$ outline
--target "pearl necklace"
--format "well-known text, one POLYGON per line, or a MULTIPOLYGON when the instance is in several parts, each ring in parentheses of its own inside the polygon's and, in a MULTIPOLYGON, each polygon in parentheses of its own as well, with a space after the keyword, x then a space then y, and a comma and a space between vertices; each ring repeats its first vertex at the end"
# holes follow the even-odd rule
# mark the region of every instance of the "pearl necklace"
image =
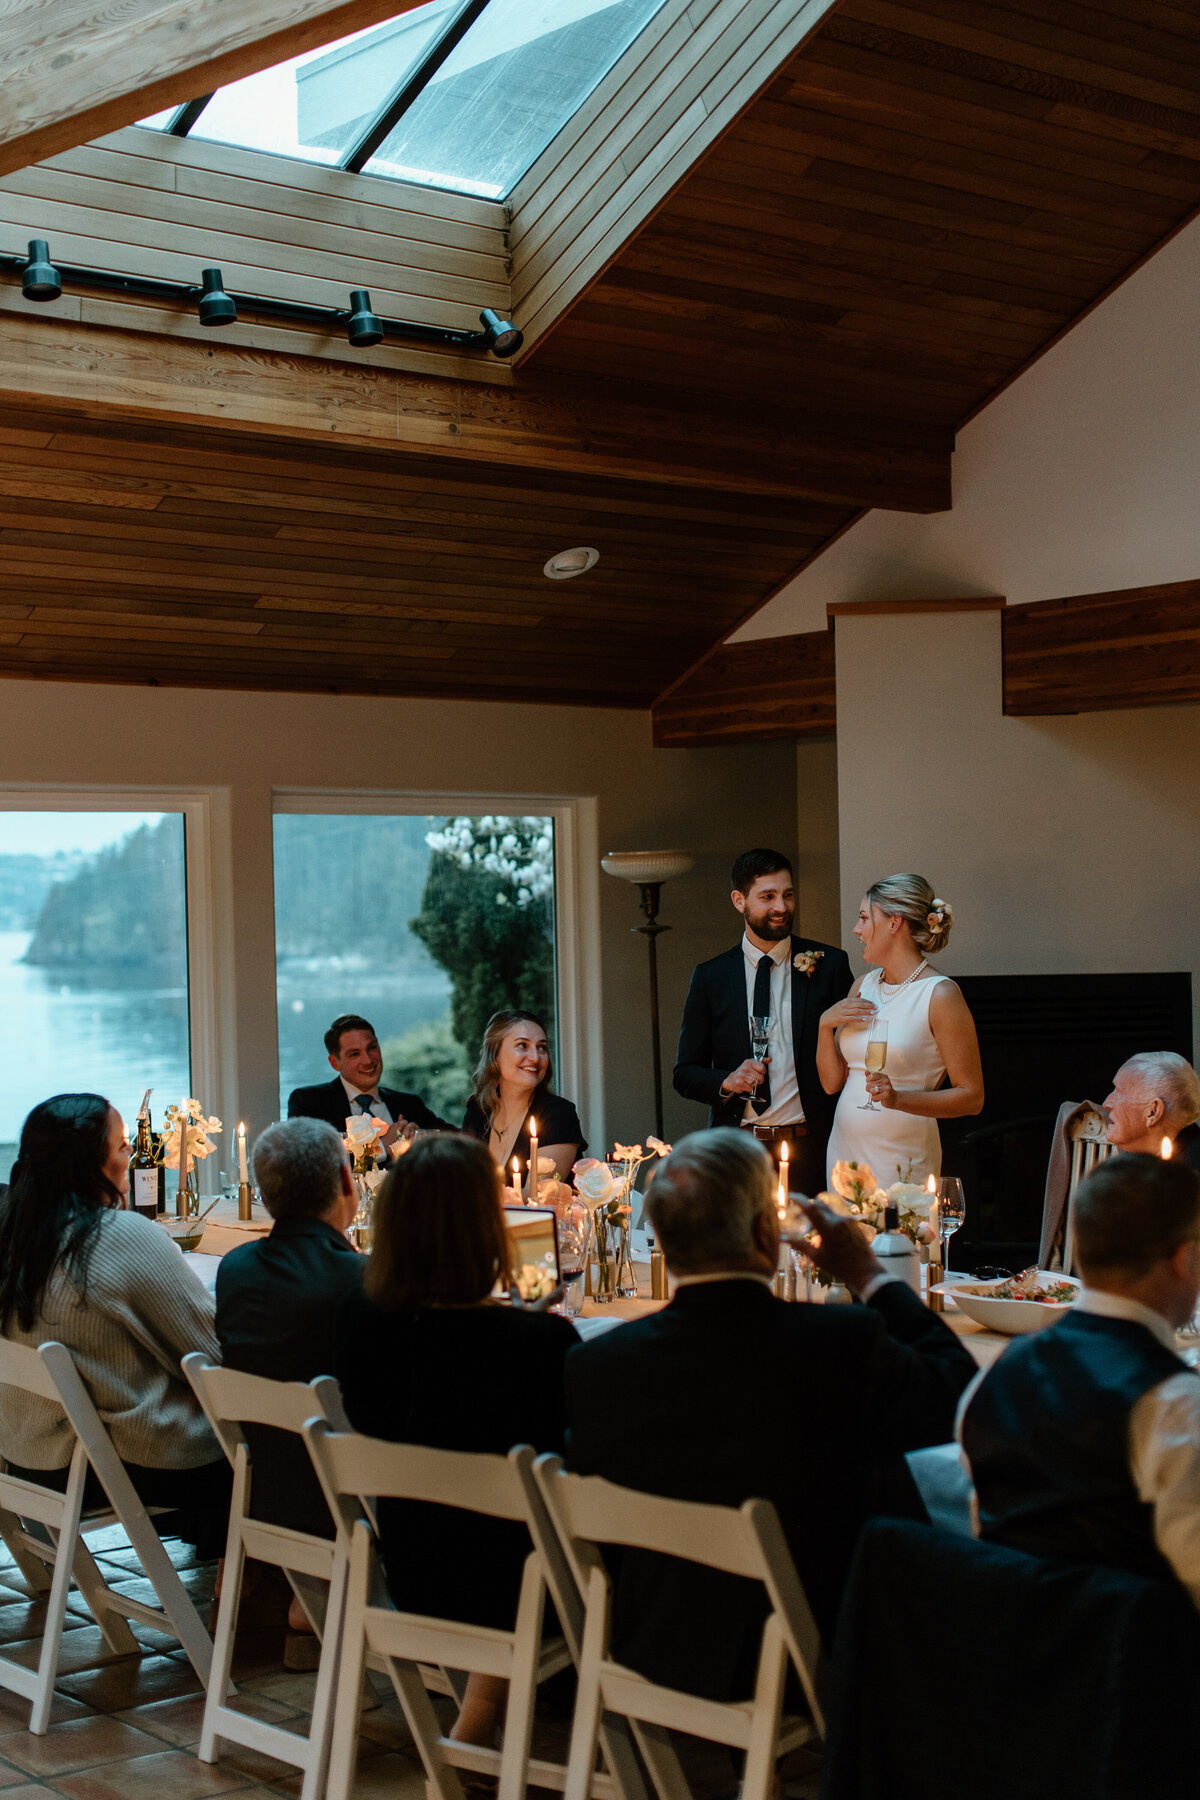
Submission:
POLYGON ((922 959, 904 980, 893 986, 884 983, 881 969, 878 982, 879 1006, 887 1005, 902 992, 928 965, 926 960, 922 959), (889 986, 891 990, 885 993, 885 986, 889 986))

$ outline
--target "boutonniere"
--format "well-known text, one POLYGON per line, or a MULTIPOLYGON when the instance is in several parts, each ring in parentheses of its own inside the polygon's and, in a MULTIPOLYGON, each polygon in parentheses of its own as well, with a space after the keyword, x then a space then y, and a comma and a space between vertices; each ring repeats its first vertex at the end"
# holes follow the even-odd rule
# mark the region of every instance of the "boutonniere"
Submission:
POLYGON ((793 960, 793 968, 811 978, 824 954, 823 950, 807 950, 796 954, 793 960))

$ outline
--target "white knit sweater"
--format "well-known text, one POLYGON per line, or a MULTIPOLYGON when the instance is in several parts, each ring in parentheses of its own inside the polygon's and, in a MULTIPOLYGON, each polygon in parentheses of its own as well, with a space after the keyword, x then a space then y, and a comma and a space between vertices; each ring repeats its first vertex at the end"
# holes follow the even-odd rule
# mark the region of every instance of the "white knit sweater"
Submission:
MULTIPOLYGON (((191 1468, 221 1459, 221 1451, 179 1366, 183 1356, 196 1349, 219 1362, 212 1299, 161 1226, 133 1212, 105 1210, 82 1285, 56 1271, 46 1289, 33 1330, 25 1333, 14 1321, 8 1334, 12 1341, 33 1345, 56 1340, 68 1347, 121 1460, 150 1468, 191 1468)), ((5 1384, 0 1387, 0 1456, 29 1469, 61 1468, 70 1461, 74 1438, 61 1407, 5 1384)))

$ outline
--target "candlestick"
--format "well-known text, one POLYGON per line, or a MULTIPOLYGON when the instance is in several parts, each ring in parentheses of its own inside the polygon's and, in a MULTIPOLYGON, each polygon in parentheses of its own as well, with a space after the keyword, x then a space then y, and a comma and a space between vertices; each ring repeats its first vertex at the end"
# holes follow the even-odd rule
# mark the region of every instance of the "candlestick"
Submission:
POLYGON ((238 1132, 239 1178, 240 1184, 248 1184, 249 1180, 247 1161, 246 1136, 246 1127, 244 1123, 239 1123, 238 1132))
POLYGON ((188 1101, 186 1097, 181 1102, 179 1112, 179 1141, 178 1178, 176 1202, 176 1216, 185 1219, 189 1213, 187 1182, 188 1101))
POLYGON ((780 1211, 781 1224, 785 1218, 789 1195, 789 1145, 785 1139, 780 1146, 780 1154, 778 1188, 778 1203, 780 1211))
POLYGON ((529 1176, 529 1204, 536 1205, 538 1200, 538 1146, 537 1121, 532 1116, 529 1121, 530 1145, 529 1176))

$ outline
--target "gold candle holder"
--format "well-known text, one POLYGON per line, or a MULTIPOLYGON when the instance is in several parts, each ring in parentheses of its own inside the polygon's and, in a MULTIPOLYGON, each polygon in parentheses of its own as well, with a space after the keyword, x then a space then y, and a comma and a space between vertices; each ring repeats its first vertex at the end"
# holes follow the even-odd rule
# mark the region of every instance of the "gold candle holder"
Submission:
POLYGON ((253 1188, 249 1182, 240 1182, 238 1189, 238 1215, 239 1221, 251 1221, 253 1217, 253 1188))

